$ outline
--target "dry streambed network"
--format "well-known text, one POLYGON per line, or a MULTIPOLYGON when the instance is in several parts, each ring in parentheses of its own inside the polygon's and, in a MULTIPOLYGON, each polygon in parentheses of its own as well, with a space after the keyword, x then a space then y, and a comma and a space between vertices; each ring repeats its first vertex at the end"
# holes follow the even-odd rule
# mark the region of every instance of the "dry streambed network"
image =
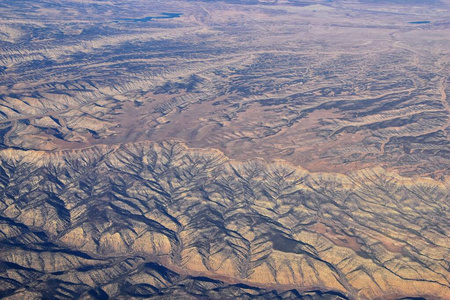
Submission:
POLYGON ((450 299, 449 249, 450 135, 450 1, 293 0, 155 1, 56 1, 0 0, 0 297, 8 299, 300 299, 450 299))

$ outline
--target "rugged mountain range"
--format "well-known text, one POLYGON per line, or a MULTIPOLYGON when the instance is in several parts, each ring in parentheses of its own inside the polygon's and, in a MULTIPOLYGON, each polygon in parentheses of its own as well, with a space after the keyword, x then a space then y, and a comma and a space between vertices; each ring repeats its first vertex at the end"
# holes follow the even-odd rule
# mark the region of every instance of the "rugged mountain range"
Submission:
POLYGON ((1 247, 3 267, 2 284, 3 293, 56 293, 60 297, 87 296, 140 296, 179 293, 190 295, 205 292, 204 296, 220 298, 238 293, 251 297, 283 297, 277 291, 311 289, 337 292, 341 297, 382 298, 403 295, 445 297, 449 289, 448 254, 448 212, 449 180, 442 182, 430 179, 406 178, 382 169, 366 169, 347 174, 312 173, 283 161, 266 162, 262 160, 231 161, 220 152, 186 148, 182 143, 130 143, 117 147, 94 147, 90 149, 55 152, 4 150, 1 154, 1 247), (187 290, 179 288, 184 285, 195 285, 187 290))

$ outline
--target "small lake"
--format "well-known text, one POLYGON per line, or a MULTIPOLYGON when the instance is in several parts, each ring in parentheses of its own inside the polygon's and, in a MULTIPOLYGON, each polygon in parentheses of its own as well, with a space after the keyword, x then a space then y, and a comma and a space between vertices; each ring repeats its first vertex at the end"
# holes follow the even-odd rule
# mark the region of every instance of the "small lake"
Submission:
POLYGON ((180 17, 183 14, 181 13, 168 13, 164 12, 159 16, 151 16, 140 18, 125 18, 119 19, 119 21, 123 21, 142 22, 146 22, 150 21, 154 19, 171 19, 180 17))
POLYGON ((407 22, 410 24, 428 24, 431 22, 429 21, 415 21, 411 22, 407 22))

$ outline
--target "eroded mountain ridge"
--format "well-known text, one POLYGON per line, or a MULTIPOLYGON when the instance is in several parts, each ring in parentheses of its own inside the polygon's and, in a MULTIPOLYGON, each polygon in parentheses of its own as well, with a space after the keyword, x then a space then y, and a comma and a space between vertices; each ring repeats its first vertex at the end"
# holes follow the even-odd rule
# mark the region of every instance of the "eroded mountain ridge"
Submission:
POLYGON ((151 291, 169 289, 170 279, 159 280, 146 273, 145 264, 151 262, 160 264, 176 272, 262 288, 281 290, 311 290, 334 291, 350 297, 379 298, 403 295, 439 297, 444 298, 448 290, 448 205, 449 181, 403 177, 380 169, 366 169, 348 174, 312 173, 283 161, 266 162, 258 159, 241 162, 230 160, 218 151, 190 149, 178 142, 151 143, 145 142, 114 147, 94 147, 90 149, 49 153, 38 151, 2 150, 1 157, 2 262, 10 267, 3 269, 3 292, 40 293, 51 281, 60 295, 80 295, 96 288, 112 297, 117 297, 133 288, 137 294, 150 295, 151 291), (112 264, 113 272, 103 266, 112 264))

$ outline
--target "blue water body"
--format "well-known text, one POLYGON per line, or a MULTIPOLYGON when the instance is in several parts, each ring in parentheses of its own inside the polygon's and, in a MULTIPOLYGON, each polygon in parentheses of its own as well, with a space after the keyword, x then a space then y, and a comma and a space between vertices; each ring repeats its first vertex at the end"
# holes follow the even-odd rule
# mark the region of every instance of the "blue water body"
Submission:
POLYGON ((118 20, 123 21, 142 22, 147 22, 152 20, 155 19, 169 19, 181 17, 182 13, 168 13, 164 12, 159 16, 150 16, 142 18, 123 18, 118 20))
POLYGON ((410 24, 427 24, 431 22, 429 21, 416 21, 412 22, 407 22, 410 24))

